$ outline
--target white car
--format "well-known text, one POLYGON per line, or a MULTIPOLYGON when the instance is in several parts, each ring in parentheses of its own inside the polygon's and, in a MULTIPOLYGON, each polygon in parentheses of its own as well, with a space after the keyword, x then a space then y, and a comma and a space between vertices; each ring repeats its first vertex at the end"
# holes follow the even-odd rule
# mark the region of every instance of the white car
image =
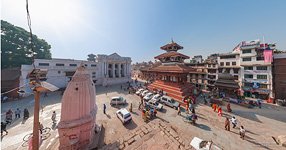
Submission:
POLYGON ((148 90, 144 90, 141 94, 141 96, 145 97, 144 96, 149 92, 148 90))
POLYGON ((148 106, 154 109, 158 110, 162 110, 163 109, 163 105, 157 102, 156 100, 152 99, 150 101, 146 103, 148 106))
POLYGON ((148 101, 152 98, 154 94, 150 92, 146 94, 143 99, 146 101, 148 101))
POLYGON ((220 148, 211 141, 205 141, 197 137, 194 137, 191 142, 190 145, 196 150, 223 150, 220 148))
POLYGON ((123 124, 131 122, 132 119, 131 114, 127 109, 123 108, 117 111, 116 112, 117 117, 120 119, 123 124))
POLYGON ((138 90, 137 90, 135 94, 140 95, 142 91, 143 93, 144 89, 142 88, 138 90))
POLYGON ((161 101, 160 100, 161 95, 159 94, 157 94, 153 96, 152 100, 155 100, 157 102, 161 101))
POLYGON ((124 105, 128 102, 125 101, 127 100, 120 96, 118 97, 112 97, 111 102, 110 100, 110 105, 124 105))

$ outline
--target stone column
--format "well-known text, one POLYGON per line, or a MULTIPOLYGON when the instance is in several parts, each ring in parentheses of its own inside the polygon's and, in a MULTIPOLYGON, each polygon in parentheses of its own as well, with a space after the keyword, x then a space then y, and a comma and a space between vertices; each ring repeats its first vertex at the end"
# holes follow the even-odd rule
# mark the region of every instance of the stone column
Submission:
POLYGON ((125 78, 127 75, 127 64, 128 63, 124 64, 124 70, 125 68, 124 73, 125 78))
POLYGON ((115 78, 115 62, 114 64, 113 62, 112 67, 113 78, 115 78))
POLYGON ((121 62, 120 64, 119 62, 118 67, 119 78, 121 78, 121 62))

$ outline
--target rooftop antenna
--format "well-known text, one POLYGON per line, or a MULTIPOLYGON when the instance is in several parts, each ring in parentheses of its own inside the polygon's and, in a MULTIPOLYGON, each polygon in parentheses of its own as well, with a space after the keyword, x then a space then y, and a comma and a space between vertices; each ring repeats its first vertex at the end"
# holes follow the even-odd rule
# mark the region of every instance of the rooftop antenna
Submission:
POLYGON ((30 43, 32 56, 33 62, 33 68, 32 72, 30 72, 28 76, 30 80, 30 82, 29 84, 34 93, 34 97, 35 101, 34 106, 34 118, 32 142, 32 146, 33 150, 39 150, 39 111, 40 93, 42 92, 51 91, 55 91, 59 89, 55 86, 47 82, 45 82, 47 73, 49 71, 46 69, 36 69, 35 64, 35 54, 33 42, 33 37, 31 25, 31 21, 28 4, 28 0, 26 0, 26 8, 28 25, 30 33, 30 43))

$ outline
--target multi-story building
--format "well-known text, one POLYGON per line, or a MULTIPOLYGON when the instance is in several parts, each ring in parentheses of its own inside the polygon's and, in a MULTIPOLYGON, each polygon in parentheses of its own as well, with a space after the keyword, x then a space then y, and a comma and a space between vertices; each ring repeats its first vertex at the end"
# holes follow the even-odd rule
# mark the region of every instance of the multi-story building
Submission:
POLYGON ((208 57, 204 62, 207 72, 207 77, 206 75, 207 83, 207 88, 210 92, 211 91, 213 90, 215 85, 214 84, 215 82, 218 78, 218 54, 213 54, 209 56, 208 57))
POLYGON ((273 57, 274 58, 273 63, 273 91, 275 99, 286 99, 286 53, 282 53, 280 54, 274 54, 273 57))
POLYGON ((194 69, 194 71, 190 72, 189 72, 188 76, 188 80, 186 80, 190 83, 191 83, 200 90, 206 89, 207 85, 207 70, 204 63, 184 63, 188 66, 194 69))
MULTIPOLYGON (((79 65, 83 64, 86 66, 87 70, 90 74, 95 85, 104 85, 102 86, 121 83, 125 83, 131 80, 131 57, 122 57, 117 54, 118 53, 114 53, 110 55, 97 55, 95 61, 76 60, 70 59, 35 59, 34 65, 38 69, 48 69, 47 78, 47 82, 52 84, 60 88, 65 88, 79 65)), ((20 85, 28 84, 29 80, 27 77, 29 73, 33 70, 33 65, 22 65, 21 68, 20 85)), ((30 92, 30 88, 27 86, 22 89, 30 92)))
POLYGON ((233 51, 233 52, 222 54, 219 55, 218 60, 218 73, 225 73, 223 72, 229 73, 233 76, 237 83, 238 82, 240 86, 241 84, 241 78, 240 61, 240 53, 236 51, 233 51))
POLYGON ((255 40, 257 41, 246 42, 242 42, 242 44, 240 48, 240 63, 241 67, 242 85, 244 92, 244 96, 249 97, 257 98, 266 99, 270 96, 272 96, 272 71, 271 60, 265 60, 265 57, 271 57, 272 60, 272 57, 273 47, 268 47, 269 50, 265 50, 267 44, 260 44, 260 40, 255 40), (270 53, 270 55, 266 56, 265 51, 271 52, 270 53))

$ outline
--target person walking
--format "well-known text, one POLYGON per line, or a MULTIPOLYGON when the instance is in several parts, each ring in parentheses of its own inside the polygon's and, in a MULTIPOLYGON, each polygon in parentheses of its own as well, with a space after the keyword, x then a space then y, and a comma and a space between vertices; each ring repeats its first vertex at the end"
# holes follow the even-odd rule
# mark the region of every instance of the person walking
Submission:
POLYGON ((237 121, 235 117, 233 116, 231 119, 231 121, 234 129, 236 127, 237 123, 237 121))
POLYGON ((20 118, 21 111, 18 107, 17 110, 15 112, 15 118, 20 118))
POLYGON ((230 131, 230 122, 228 118, 226 116, 225 118, 225 130, 230 131))
POLYGON ((181 115, 181 109, 179 105, 177 115, 181 115))
POLYGON ((51 118, 54 125, 56 122, 56 112, 54 110, 51 118))
POLYGON ((7 136, 8 132, 8 130, 7 132, 6 127, 7 124, 3 122, 1 122, 1 138, 3 134, 3 132, 4 130, 7 136))
POLYGON ((240 139, 241 137, 244 141, 245 133, 246 132, 243 126, 241 126, 240 129, 239 133, 240 135, 240 139))
POLYGON ((227 110, 228 112, 232 112, 231 105, 230 107, 230 103, 228 103, 227 106, 227 110))
POLYGON ((103 113, 106 114, 106 104, 103 104, 103 113))
POLYGON ((222 108, 220 107, 218 107, 218 116, 222 116, 222 108))
POLYGON ((29 118, 29 112, 27 108, 25 108, 24 111, 24 116, 23 114, 24 117, 23 118, 24 120, 29 118))
POLYGON ((132 112, 132 102, 130 105, 129 111, 132 112))

